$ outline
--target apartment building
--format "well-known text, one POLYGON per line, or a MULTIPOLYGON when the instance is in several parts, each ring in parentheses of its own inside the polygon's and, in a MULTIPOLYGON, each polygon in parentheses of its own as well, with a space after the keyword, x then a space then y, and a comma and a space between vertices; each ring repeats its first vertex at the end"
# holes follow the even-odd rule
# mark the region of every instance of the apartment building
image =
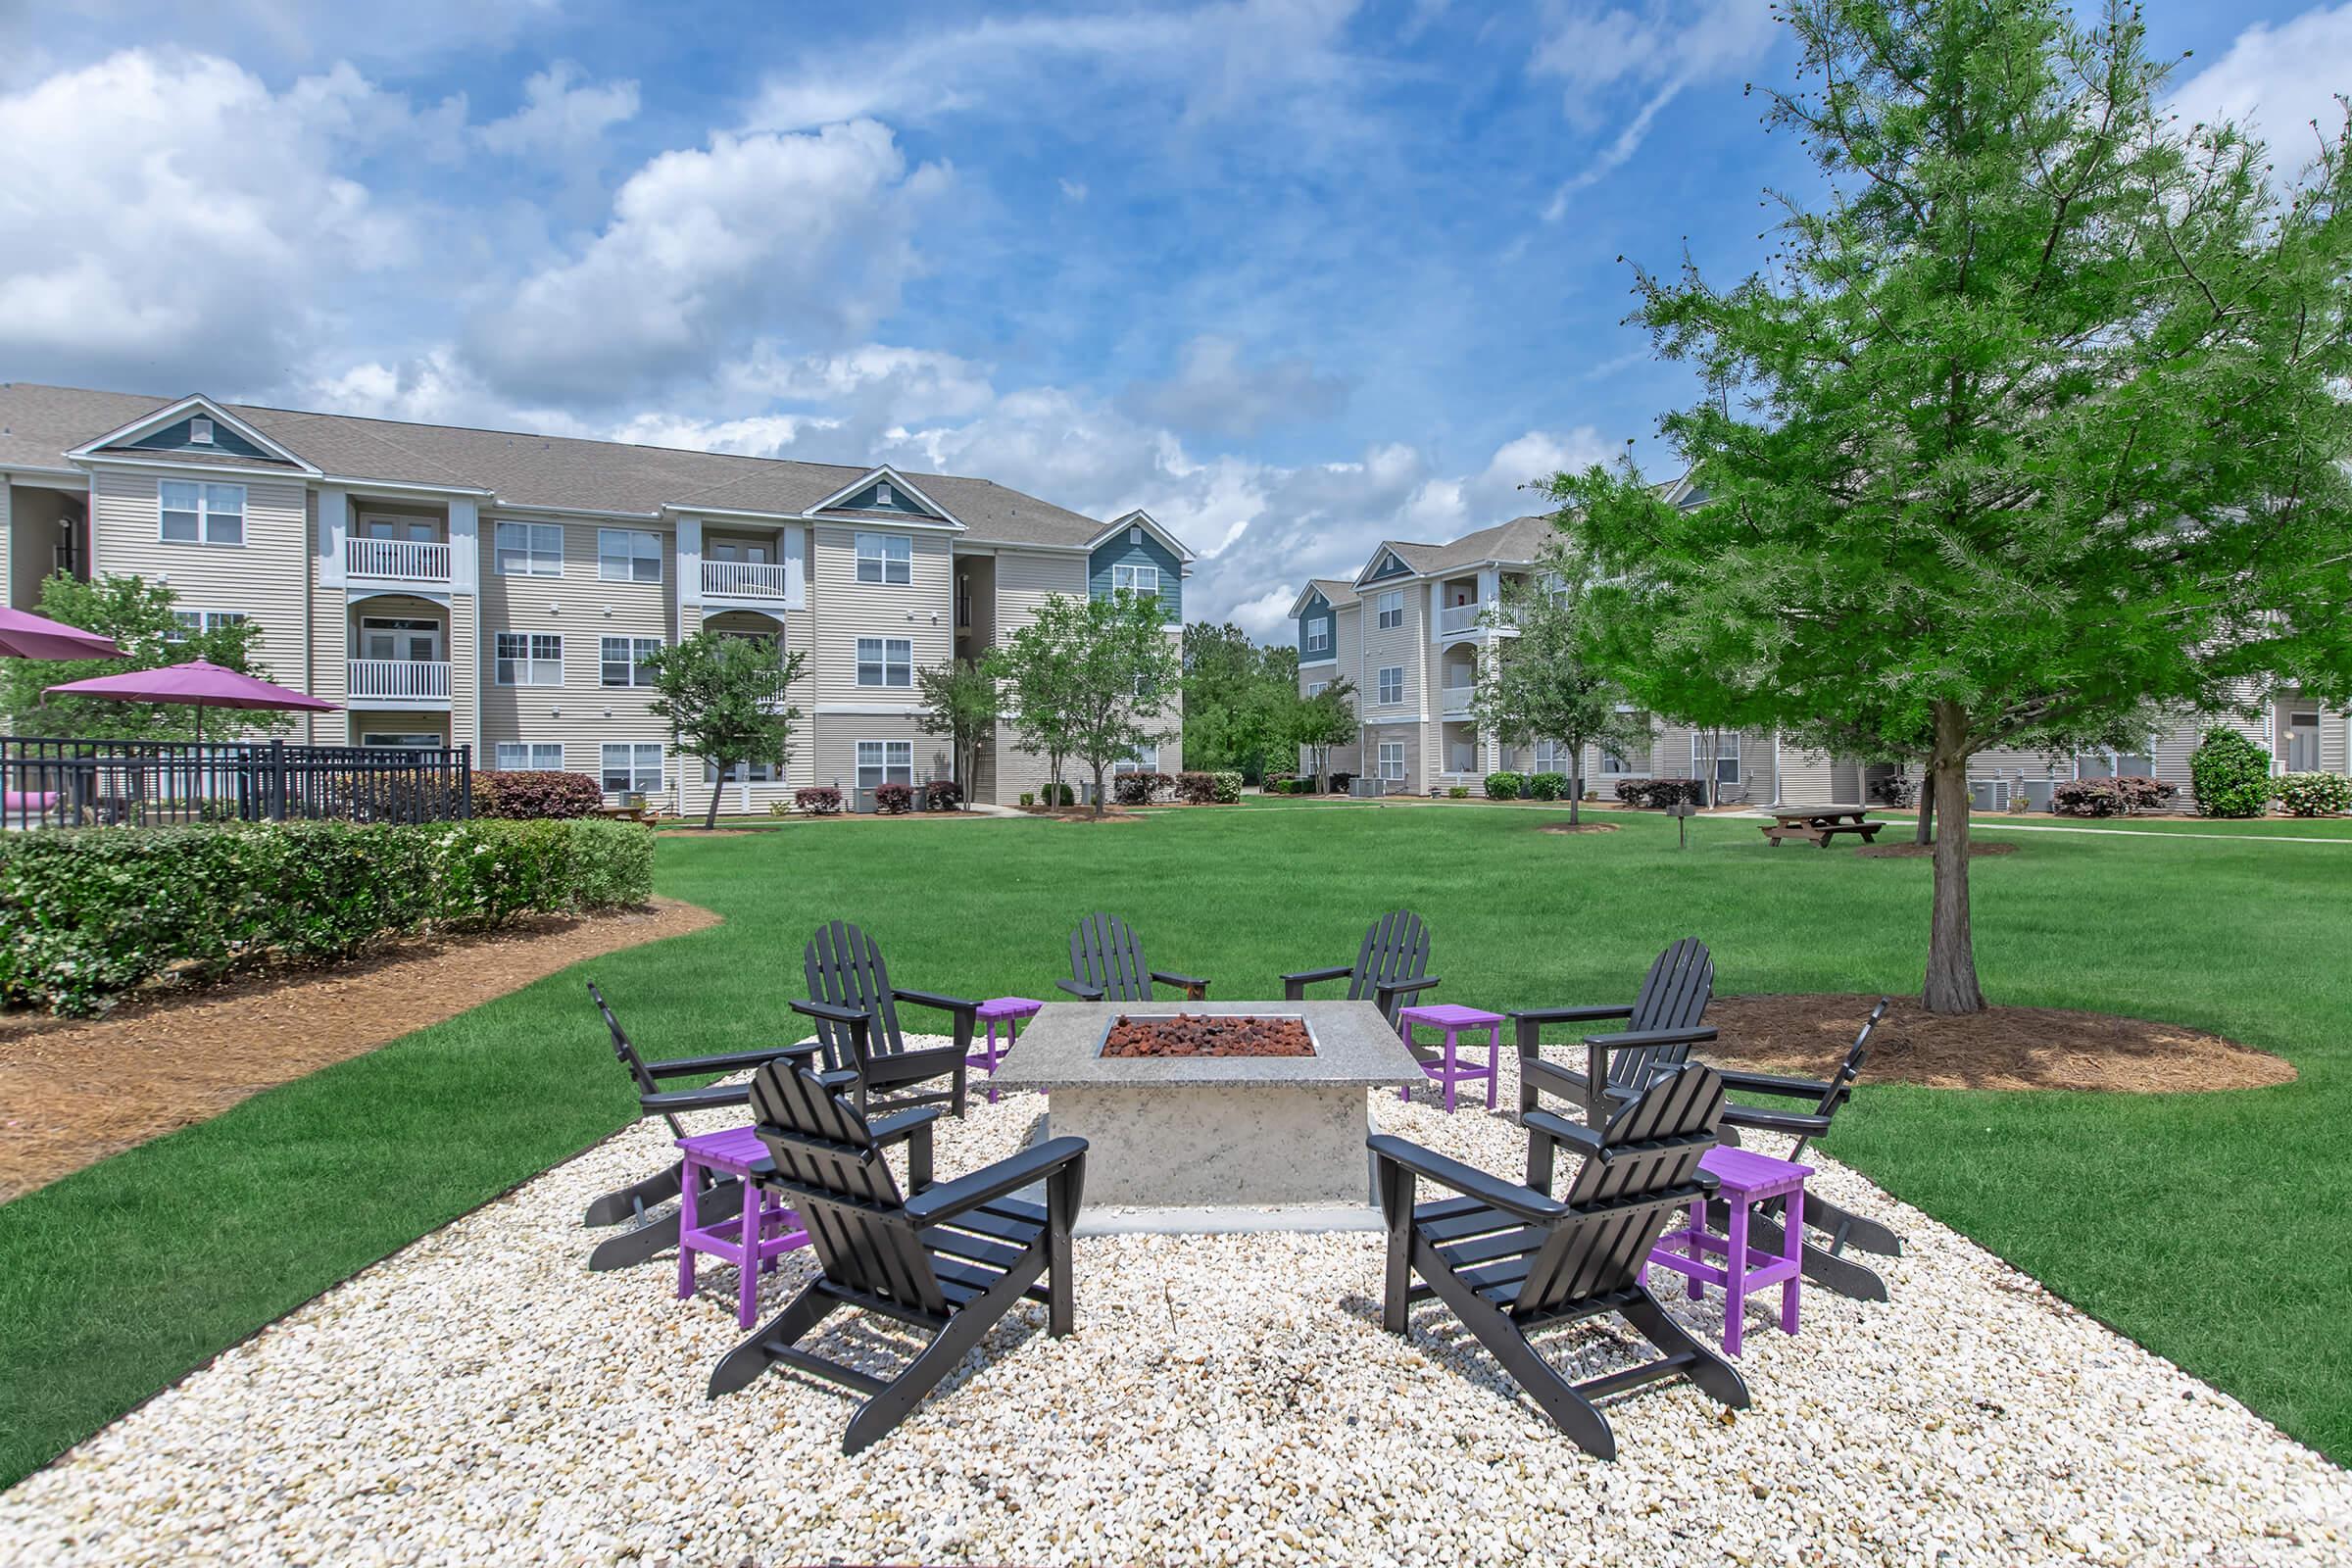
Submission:
MULTIPOLYGON (((341 706, 305 722, 304 740, 376 747, 471 746, 484 768, 564 768, 698 812, 714 787, 708 766, 675 754, 639 662, 651 650, 707 629, 808 655, 789 698, 803 712, 786 765, 730 779, 721 809, 758 810, 810 783, 857 789, 953 776, 949 742, 919 733, 915 669, 984 653, 1029 620, 1047 597, 1132 588, 1160 596, 1177 638, 1192 552, 1141 510, 1106 523, 978 478, 785 461, 236 405, 202 396, 170 399, 22 383, 0 383, 0 577, 14 606, 33 608, 46 575, 137 575, 170 585, 186 619, 254 621, 267 676, 341 706)), ((1006 801, 1042 782, 1044 762, 1017 751, 1007 725, 984 748, 972 798, 1006 801)))
MULTIPOLYGON (((1329 769, 1380 778, 1390 793, 1441 794, 1457 785, 1477 791, 1489 771, 1570 772, 1569 758, 1553 744, 1508 745, 1472 715, 1472 696, 1481 671, 1515 631, 1486 613, 1536 573, 1552 527, 1545 516, 1524 516, 1440 544, 1385 540, 1352 579, 1310 578, 1294 602, 1301 693, 1310 695, 1343 677, 1352 683, 1360 725, 1357 744, 1331 752, 1329 769)), ((2145 754, 1987 752, 1972 761, 1972 789, 1981 809, 2003 809, 2016 798, 2040 810, 2059 781, 2125 774, 2151 775, 2176 785, 2181 806, 2194 803, 2187 762, 2206 727, 2226 722, 2271 752, 2277 771, 2352 771, 2352 715, 2291 691, 2242 712, 2215 718, 2184 714, 2167 726, 2145 754)), ((1589 747, 1582 762, 1587 785, 1606 797, 1618 780, 1635 777, 1712 777, 1722 800, 1759 805, 1867 801, 1876 782, 1898 769, 1803 750, 1773 731, 1710 731, 1653 719, 1646 744, 1617 752, 1589 747)), ((1686 479, 1664 491, 1676 505, 1697 505, 1704 497, 1686 479)))

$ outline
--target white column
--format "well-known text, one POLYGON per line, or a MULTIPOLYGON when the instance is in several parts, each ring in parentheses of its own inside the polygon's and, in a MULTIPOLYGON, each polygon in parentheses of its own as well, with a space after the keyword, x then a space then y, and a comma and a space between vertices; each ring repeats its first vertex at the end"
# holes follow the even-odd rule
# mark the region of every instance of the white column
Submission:
POLYGON ((1499 567, 1481 567, 1477 574, 1477 599, 1482 606, 1497 603, 1499 596, 1499 567))
POLYGON ((1433 643, 1439 641, 1443 591, 1442 584, 1433 579, 1427 586, 1427 612, 1429 641, 1433 643))
POLYGON ((481 546, 478 502, 472 498, 453 498, 448 505, 448 531, 451 559, 451 587, 453 592, 477 593, 479 585, 481 546))
POLYGON ((680 517, 676 523, 677 619, 679 631, 683 636, 687 611, 690 607, 699 611, 702 603, 703 522, 696 517, 680 517))
MULTIPOLYGON (((809 534, 806 527, 788 526, 782 530, 783 553, 786 569, 786 597, 785 606, 787 610, 805 610, 807 606, 807 571, 809 534)), ((992 610, 992 627, 994 623, 994 613, 992 610)))
POLYGON ((349 529, 349 502, 347 492, 340 487, 319 487, 317 492, 316 553, 318 564, 318 581, 322 587, 341 588, 347 585, 346 545, 349 529))
POLYGON ((12 485, 7 474, 0 474, 0 604, 14 608, 33 609, 37 606, 15 606, 15 584, 13 559, 14 531, 12 485))

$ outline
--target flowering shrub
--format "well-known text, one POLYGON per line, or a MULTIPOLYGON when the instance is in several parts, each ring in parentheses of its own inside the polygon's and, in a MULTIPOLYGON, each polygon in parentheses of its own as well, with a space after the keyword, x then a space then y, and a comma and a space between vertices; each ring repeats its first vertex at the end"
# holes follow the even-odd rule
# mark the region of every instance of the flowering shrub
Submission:
POLYGON ((2110 778, 2080 779, 2056 783, 2052 789, 2051 808, 2052 813, 2091 817, 2102 817, 2166 807, 2177 793, 2177 786, 2148 776, 2121 775, 2110 778))
POLYGON ((1485 792, 1488 798, 1501 800, 1515 800, 1523 794, 1523 776, 1515 771, 1498 771, 1486 775, 1484 782, 1485 792))
POLYGON ((1185 805, 1211 805, 1215 799, 1212 775, 1205 771, 1188 770, 1175 774, 1174 785, 1177 799, 1185 805))
POLYGON ((521 820, 581 818, 596 815, 603 806, 603 794, 598 779, 582 773, 549 770, 484 771, 473 776, 473 814, 478 817, 521 820))
POLYGON ((1663 808, 1686 803, 1699 806, 1704 800, 1704 786, 1701 780, 1683 778, 1621 779, 1614 788, 1620 802, 1639 808, 1663 808))
POLYGON ((843 793, 836 787, 814 787, 797 789, 793 799, 793 809, 811 815, 839 814, 844 808, 843 793))
POLYGON ((1525 793, 1530 798, 1541 801, 1555 801, 1563 798, 1568 794, 1570 782, 1566 774, 1558 772, 1541 772, 1531 775, 1526 782, 1525 793))
POLYGON ((20 833, 0 841, 0 1001, 75 1015, 101 1011, 113 995, 169 972, 210 979, 274 956, 310 959, 348 958, 388 937, 428 929, 492 927, 528 912, 565 912, 642 903, 651 893, 653 835, 636 824, 604 820, 475 821, 425 824, 305 821, 132 830, 106 828, 20 833))
POLYGON ((1915 781, 1899 773, 1879 778, 1870 785, 1870 793, 1875 801, 1891 808, 1902 809, 1912 808, 1917 802, 1919 787, 1915 781))
POLYGON ((2255 817, 2266 811, 2274 791, 2270 757, 2250 740, 2226 726, 2209 728, 2190 760, 2191 780, 2198 809, 2204 815, 2219 817, 2255 817))
POLYGON ((1349 794, 1356 775, 1347 771, 1333 771, 1328 776, 1330 794, 1345 795, 1349 794))
POLYGON ((2352 778, 2326 772, 2295 772, 2281 775, 2274 781, 2278 800, 2287 814, 2303 817, 2340 814, 2352 808, 2352 778))
POLYGON ((924 797, 925 808, 931 810, 951 810, 960 807, 964 795, 958 782, 949 779, 928 781, 924 787, 924 797))
POLYGON ((1216 804, 1236 804, 1240 800, 1244 783, 1243 775, 1238 771, 1217 771, 1211 775, 1212 800, 1216 804))
POLYGON ((1155 795, 1165 792, 1173 785, 1169 775, 1158 771, 1140 770, 1115 776, 1111 782, 1113 801, 1122 806, 1141 806, 1150 804, 1155 795))
POLYGON ((873 792, 874 809, 881 814, 903 814, 912 809, 913 794, 910 785, 892 782, 877 785, 873 792))

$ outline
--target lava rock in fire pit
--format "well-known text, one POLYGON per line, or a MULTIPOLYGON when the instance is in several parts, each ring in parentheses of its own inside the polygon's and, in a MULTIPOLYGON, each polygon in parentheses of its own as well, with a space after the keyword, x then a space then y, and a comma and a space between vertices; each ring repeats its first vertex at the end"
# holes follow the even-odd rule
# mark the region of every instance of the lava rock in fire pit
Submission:
POLYGON ((1100 1054, 1105 1057, 1298 1057, 1315 1055, 1311 1038, 1301 1018, 1290 1017, 1177 1014, 1169 1017, 1117 1017, 1100 1054))

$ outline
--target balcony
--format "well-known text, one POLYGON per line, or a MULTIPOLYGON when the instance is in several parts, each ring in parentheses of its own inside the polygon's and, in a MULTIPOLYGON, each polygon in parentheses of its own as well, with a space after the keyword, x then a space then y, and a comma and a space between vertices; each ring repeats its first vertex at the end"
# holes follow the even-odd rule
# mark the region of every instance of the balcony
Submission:
POLYGON ((347 661, 347 692, 351 704, 369 703, 444 708, 449 705, 451 665, 447 661, 353 660, 347 661))
POLYGON ((447 542, 359 538, 346 540, 346 571, 349 576, 416 582, 448 583, 452 576, 451 547, 447 542))
POLYGON ((782 602, 787 597, 787 569, 784 564, 706 560, 702 564, 702 591, 705 598, 782 602))
POLYGON ((1449 682, 1442 688, 1442 714, 1448 718, 1466 717, 1470 715, 1476 691, 1475 683, 1454 684, 1449 682))
MULTIPOLYGON (((1439 637, 1477 635, 1487 632, 1491 629, 1482 623, 1482 617, 1497 606, 1496 600, 1478 604, 1441 607, 1435 623, 1439 637)), ((1503 635, 1516 635, 1515 628, 1506 625, 1493 629, 1503 635)))

